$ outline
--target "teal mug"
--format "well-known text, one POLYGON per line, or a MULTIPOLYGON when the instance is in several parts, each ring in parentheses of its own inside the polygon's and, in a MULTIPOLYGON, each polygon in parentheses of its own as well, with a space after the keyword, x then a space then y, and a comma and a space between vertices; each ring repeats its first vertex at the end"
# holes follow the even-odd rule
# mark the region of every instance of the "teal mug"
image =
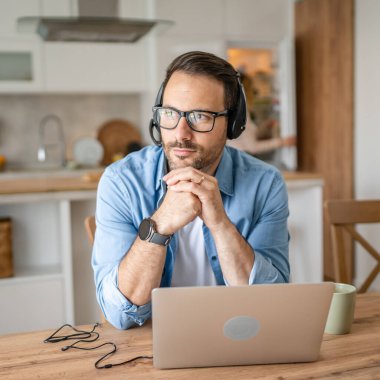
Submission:
POLYGON ((355 305, 356 297, 357 292, 355 286, 347 284, 337 283, 336 282, 335 287, 325 328, 325 333, 332 334, 345 334, 350 332, 354 316, 355 305))

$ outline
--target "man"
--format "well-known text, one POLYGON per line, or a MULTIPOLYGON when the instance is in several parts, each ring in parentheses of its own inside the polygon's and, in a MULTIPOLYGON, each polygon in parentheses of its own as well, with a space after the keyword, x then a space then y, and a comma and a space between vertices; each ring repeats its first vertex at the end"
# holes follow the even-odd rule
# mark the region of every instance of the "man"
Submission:
POLYGON ((154 140, 159 146, 146 148, 131 154, 107 168, 99 183, 96 216, 97 228, 93 252, 93 263, 98 301, 108 321, 117 327, 125 329, 135 325, 142 325, 151 315, 151 290, 159 286, 249 285, 264 283, 287 282, 289 278, 287 217, 288 211, 286 187, 280 173, 274 168, 238 150, 225 146, 227 137, 236 138, 243 130, 246 111, 244 93, 236 72, 229 63, 209 53, 190 52, 177 57, 169 67, 155 106, 151 126, 159 135, 154 140))

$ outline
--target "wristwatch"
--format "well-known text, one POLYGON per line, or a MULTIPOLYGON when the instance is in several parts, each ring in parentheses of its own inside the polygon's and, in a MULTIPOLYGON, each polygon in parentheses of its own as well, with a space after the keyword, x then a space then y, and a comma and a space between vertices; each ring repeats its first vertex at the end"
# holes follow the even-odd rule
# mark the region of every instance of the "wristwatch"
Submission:
POLYGON ((173 235, 163 235, 158 233, 156 228, 156 224, 155 221, 150 218, 144 218, 139 226, 139 230, 138 234, 141 240, 147 241, 156 244, 164 246, 168 245, 173 235))

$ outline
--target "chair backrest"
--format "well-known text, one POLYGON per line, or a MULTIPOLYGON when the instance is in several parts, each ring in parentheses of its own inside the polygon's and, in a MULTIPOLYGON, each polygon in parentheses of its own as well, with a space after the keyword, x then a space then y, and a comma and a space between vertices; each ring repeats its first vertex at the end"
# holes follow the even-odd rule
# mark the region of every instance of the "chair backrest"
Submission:
POLYGON ((368 223, 380 223, 380 200, 331 200, 325 202, 325 208, 329 223, 332 239, 334 265, 335 281, 346 283, 350 282, 347 269, 343 231, 349 234, 349 236, 360 244, 377 262, 377 263, 357 292, 365 292, 380 272, 380 254, 353 226, 357 224, 368 223))
MULTIPOLYGON (((93 244, 95 235, 96 225, 95 216, 92 215, 85 218, 84 224, 86 232, 87 232, 88 238, 91 244, 93 244)), ((100 310, 101 316, 101 321, 102 323, 106 323, 107 322, 105 317, 101 311, 100 310)))
POLYGON ((90 243, 92 244, 94 243, 94 239, 96 227, 95 216, 88 216, 87 218, 86 216, 84 223, 85 227, 90 243))

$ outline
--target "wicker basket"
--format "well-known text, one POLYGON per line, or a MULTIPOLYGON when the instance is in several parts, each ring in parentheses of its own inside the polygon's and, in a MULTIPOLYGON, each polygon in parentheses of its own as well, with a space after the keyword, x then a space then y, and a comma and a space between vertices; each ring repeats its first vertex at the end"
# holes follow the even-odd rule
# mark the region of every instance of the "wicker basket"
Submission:
POLYGON ((13 276, 13 267, 12 246, 12 224, 10 218, 0 218, 0 278, 9 277, 13 276))

